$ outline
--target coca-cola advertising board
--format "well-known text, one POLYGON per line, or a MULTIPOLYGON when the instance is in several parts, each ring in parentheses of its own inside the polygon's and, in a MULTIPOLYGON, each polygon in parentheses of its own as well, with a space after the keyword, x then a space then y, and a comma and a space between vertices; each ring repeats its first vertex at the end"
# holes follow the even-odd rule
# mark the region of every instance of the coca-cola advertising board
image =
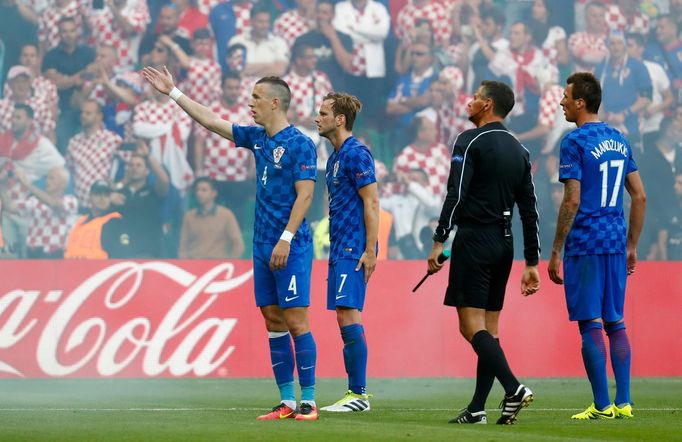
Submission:
MULTIPOLYGON (((174 261, 0 261, 0 377, 272 377, 265 324, 254 301, 252 261, 174 261)), ((413 295, 410 290, 426 271, 425 263, 416 261, 381 262, 370 282, 363 317, 369 348, 368 376, 377 377, 475 376, 475 357, 469 345, 459 335, 455 310, 441 305, 447 280, 446 270, 433 276, 413 295)), ((520 295, 518 286, 523 263, 514 263, 501 322, 502 342, 510 362, 520 376, 584 376, 577 325, 568 322, 561 288, 544 277, 541 292, 529 298, 520 295)), ((677 316, 682 309, 682 263, 642 263, 628 283, 626 322, 633 347, 633 374, 649 376, 682 376, 682 345, 664 341, 659 337, 679 335, 677 316)), ((344 377, 342 345, 334 312, 326 310, 326 261, 314 262, 310 322, 318 347, 317 376, 344 377)), ((546 276, 546 263, 541 263, 541 270, 546 276)))

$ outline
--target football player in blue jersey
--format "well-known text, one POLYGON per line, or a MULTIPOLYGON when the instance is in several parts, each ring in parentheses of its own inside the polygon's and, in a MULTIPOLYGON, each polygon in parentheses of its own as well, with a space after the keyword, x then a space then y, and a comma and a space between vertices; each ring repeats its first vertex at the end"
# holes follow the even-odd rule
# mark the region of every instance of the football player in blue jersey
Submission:
POLYGON ((301 420, 317 420, 318 414, 314 398, 315 384, 316 346, 309 328, 308 309, 310 302, 310 272, 312 265, 312 237, 305 215, 311 203, 316 175, 316 150, 312 140, 288 123, 287 114, 291 94, 287 83, 277 77, 263 77, 255 84, 249 105, 255 122, 261 126, 240 126, 221 119, 207 108, 186 96, 174 86, 172 76, 165 67, 163 73, 147 66, 141 73, 160 93, 167 94, 195 120, 206 128, 252 151, 255 158, 257 175, 256 214, 254 229, 254 279, 256 303, 263 315, 268 332, 272 366, 282 401, 266 414, 258 416, 258 420, 276 420, 290 418, 301 420), (294 365, 296 365, 301 389, 301 404, 297 410, 293 381, 294 365), (291 336, 294 342, 295 356, 291 343, 291 336))
POLYGON ((342 399, 320 410, 335 412, 361 412, 370 410, 369 396, 366 391, 367 344, 361 319, 367 284, 376 267, 379 214, 379 202, 375 171, 374 160, 368 148, 351 134, 355 119, 362 106, 356 97, 343 93, 331 93, 324 97, 316 122, 319 134, 330 141, 334 149, 327 162, 326 178, 329 197, 330 241, 327 300, 327 309, 336 311, 337 319, 344 345, 343 354, 345 368, 348 375, 348 390, 342 399))
POLYGON ((597 115, 601 101, 601 85, 592 73, 580 72, 569 76, 561 104, 567 121, 576 123, 577 127, 561 140, 559 177, 564 184, 564 195, 559 211, 556 231, 548 269, 550 279, 557 284, 564 284, 569 320, 577 321, 582 339, 582 356, 595 401, 583 412, 573 415, 571 419, 608 419, 633 417, 630 389, 630 369, 631 351, 623 316, 626 277, 634 272, 637 260, 636 247, 643 223, 646 205, 645 191, 633 157, 631 147, 623 134, 600 120, 597 115), (609 338, 611 362, 616 381, 616 393, 613 405, 609 398, 606 365, 606 350, 603 329, 609 338), (629 225, 626 232, 623 204, 624 189, 628 191, 631 199, 629 225), (564 279, 560 276, 561 254, 563 248, 564 279))

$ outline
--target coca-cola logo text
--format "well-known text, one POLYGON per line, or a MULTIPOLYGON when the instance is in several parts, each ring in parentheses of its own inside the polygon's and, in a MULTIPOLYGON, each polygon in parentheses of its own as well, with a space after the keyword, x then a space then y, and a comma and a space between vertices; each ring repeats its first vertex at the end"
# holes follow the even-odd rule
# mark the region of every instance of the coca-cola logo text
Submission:
POLYGON ((252 269, 236 276, 234 263, 220 263, 199 276, 169 262, 117 262, 97 271, 68 293, 61 289, 37 290, 30 288, 30 279, 25 286, 0 294, 0 375, 25 376, 23 367, 11 362, 11 351, 30 337, 37 337, 34 357, 38 367, 47 376, 76 376, 86 367, 95 367, 99 376, 115 376, 135 363, 146 377, 167 374, 174 376, 206 376, 223 366, 236 348, 227 342, 237 323, 236 318, 222 317, 229 312, 209 312, 220 296, 230 296, 229 292, 246 283, 252 277, 252 269), (46 308, 53 308, 50 314, 37 315, 36 310, 44 312, 46 308), (146 282, 150 279, 157 281, 153 286, 146 282))

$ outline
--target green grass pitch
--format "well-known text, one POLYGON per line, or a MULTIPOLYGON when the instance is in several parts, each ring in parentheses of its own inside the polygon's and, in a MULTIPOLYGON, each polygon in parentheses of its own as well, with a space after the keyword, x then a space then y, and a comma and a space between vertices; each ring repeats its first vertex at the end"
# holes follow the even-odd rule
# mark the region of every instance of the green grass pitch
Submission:
MULTIPOLYGON (((535 402, 520 413, 517 423, 512 426, 493 425, 499 414, 498 404, 503 392, 497 384, 487 404, 490 423, 486 425, 453 425, 447 423, 468 401, 473 390, 474 379, 371 379, 370 383, 372 411, 365 413, 322 413, 319 421, 305 422, 291 420, 260 422, 255 420, 256 415, 275 405, 278 395, 273 381, 268 379, 156 379, 152 380, 130 379, 0 380, 0 441, 289 441, 451 441, 557 441, 570 440, 593 441, 682 441, 682 378, 640 378, 632 380, 635 419, 603 421, 571 421, 570 416, 588 406, 592 399, 587 379, 523 379, 535 394, 535 402)), ((320 379, 317 386, 317 404, 327 405, 343 395, 346 381, 339 379, 320 379)))

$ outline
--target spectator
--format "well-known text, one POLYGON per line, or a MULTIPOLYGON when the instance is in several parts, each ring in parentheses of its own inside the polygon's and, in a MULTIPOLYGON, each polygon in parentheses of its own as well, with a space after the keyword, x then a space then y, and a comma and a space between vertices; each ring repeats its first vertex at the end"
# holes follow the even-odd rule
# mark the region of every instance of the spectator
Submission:
POLYGON ((78 44, 78 31, 77 24, 73 18, 65 17, 58 23, 60 39, 59 45, 45 54, 42 68, 45 76, 56 84, 59 97, 59 118, 57 119, 56 142, 61 151, 65 151, 71 137, 79 131, 79 108, 71 106, 71 99, 75 91, 81 87, 84 81, 83 77, 86 67, 92 63, 95 58, 95 52, 89 47, 78 44))
POLYGON ((185 214, 181 231, 178 257, 184 259, 219 259, 240 258, 244 251, 244 243, 242 239, 239 223, 232 211, 216 203, 217 191, 210 178, 204 177, 197 179, 194 184, 194 193, 198 206, 185 214))
MULTIPOLYGON (((49 170, 64 165, 64 160, 55 147, 49 140, 35 131, 33 121, 33 111, 30 106, 23 104, 17 104, 12 112, 12 121, 11 130, 0 134, 0 168, 8 172, 17 166, 26 172, 28 179, 32 182, 46 176, 49 170)), ((11 244, 20 259, 26 257, 26 240, 28 228, 28 223, 26 219, 15 214, 9 214, 2 219, 5 242, 11 244)), ((14 202, 25 201, 29 196, 27 190, 12 178, 3 186, 8 192, 10 200, 14 202)))
POLYGON ((626 51, 624 34, 616 31, 610 35, 608 40, 609 54, 606 60, 596 67, 595 74, 602 86, 603 95, 601 109, 605 121, 621 131, 627 138, 634 151, 642 152, 642 145, 639 127, 639 114, 650 105, 652 94, 652 83, 646 68, 643 63, 628 56, 626 51))
POLYGON ((230 39, 228 46, 239 44, 243 45, 245 49, 245 60, 242 75, 247 76, 259 77, 270 76, 282 76, 286 71, 289 61, 288 47, 286 41, 280 37, 273 35, 270 30, 271 13, 264 4, 256 4, 251 10, 251 31, 246 34, 236 35, 230 39))
POLYGON ((482 80, 503 80, 491 71, 491 64, 497 53, 508 49, 509 41, 502 35, 506 19, 504 14, 498 8, 486 8, 481 11, 480 20, 472 25, 464 25, 462 31, 463 48, 460 66, 468 72, 466 91, 471 94, 478 86, 482 80))
POLYGON ((162 230, 161 209, 163 201, 169 190, 169 179, 159 161, 149 154, 149 150, 144 141, 138 141, 138 150, 132 157, 126 168, 126 173, 124 179, 115 185, 111 198, 113 209, 122 214, 129 236, 129 255, 125 258, 157 258, 161 256, 163 234, 162 230))
POLYGON ((26 199, 16 200, 10 199, 7 191, 3 192, 3 204, 9 212, 12 212, 28 219, 29 225, 26 240, 28 259, 62 259, 67 236, 78 210, 77 200, 74 196, 64 194, 69 182, 69 173, 63 166, 50 169, 46 176, 45 191, 33 185, 27 174, 20 167, 14 167, 13 172, 15 179, 32 195, 26 199))
POLYGON ((326 74, 316 69, 317 59, 312 45, 299 41, 292 49, 292 64, 289 73, 282 78, 289 85, 291 92, 291 100, 288 112, 290 122, 305 134, 312 139, 317 146, 320 142, 320 137, 317 130, 317 126, 314 120, 325 96, 333 90, 331 83, 326 74))
POLYGON ((128 256, 129 237, 120 213, 113 211, 111 207, 111 188, 108 182, 103 180, 98 180, 93 183, 89 190, 89 214, 83 216, 76 221, 69 234, 64 253, 64 257, 68 259, 108 259, 123 258, 128 256))
POLYGON ((648 45, 645 51, 644 59, 655 62, 664 67, 672 83, 672 89, 676 92, 674 97, 677 104, 682 104, 682 42, 678 34, 680 29, 678 23, 669 15, 663 15, 658 18, 656 26, 656 40, 648 45))
POLYGON ((476 127, 468 119, 467 105, 472 97, 463 91, 463 86, 464 82, 463 75, 459 69, 453 66, 448 66, 441 71, 437 80, 432 83, 430 91, 431 99, 431 106, 437 114, 438 118, 438 142, 451 147, 457 136, 465 130, 476 127))
POLYGON ((350 75, 353 56, 353 42, 350 36, 336 30, 332 24, 334 17, 334 0, 317 0, 317 27, 298 37, 294 43, 307 44, 314 48, 314 52, 318 59, 317 68, 326 74, 330 80, 334 90, 341 91, 348 89, 351 79, 350 75))
MULTIPOLYGON (((233 211, 240 225, 246 226, 251 213, 247 213, 249 198, 244 195, 252 195, 254 186, 252 178, 255 173, 253 157, 248 149, 237 149, 234 142, 207 130, 199 125, 195 125, 194 137, 195 151, 194 162, 197 176, 201 177, 206 176, 210 178, 217 191, 217 202, 233 211)), ((242 125, 248 124, 252 121, 249 109, 240 99, 242 91, 240 86, 241 80, 237 73, 227 73, 224 78, 222 84, 222 94, 220 100, 211 104, 208 108, 222 119, 242 125)))
POLYGON ((672 218, 670 219, 666 230, 667 234, 661 248, 661 253, 662 259, 674 260, 678 261, 682 260, 682 174, 678 173, 675 177, 675 182, 674 186, 676 198, 676 202, 673 213, 672 218))
POLYGON ((607 6, 605 18, 609 31, 614 31, 638 33, 645 36, 649 34, 649 18, 640 10, 640 0, 615 0, 613 4, 607 6))
POLYGON ((566 30, 557 24, 561 14, 561 8, 565 6, 550 0, 535 0, 532 2, 530 26, 532 32, 534 44, 541 49, 548 62, 557 67, 559 70, 568 68, 570 57, 567 45, 567 39, 566 30))
POLYGON ((187 160, 188 148, 188 140, 192 124, 191 117, 178 106, 168 95, 153 91, 150 99, 144 101, 135 108, 133 120, 133 132, 136 137, 148 140, 151 151, 151 157, 155 158, 167 171, 170 181, 174 188, 183 193, 193 182, 194 174, 187 160))
POLYGON ((381 200, 381 207, 393 215, 393 225, 401 259, 418 259, 424 256, 424 245, 421 241, 420 235, 423 227, 428 226, 431 219, 438 216, 440 211, 441 195, 432 193, 429 187, 429 178, 425 170, 414 168, 408 172, 396 171, 396 175, 402 186, 403 191, 381 200))
POLYGON ((425 112, 416 118, 414 124, 416 128, 414 141, 402 149, 395 159, 393 169, 396 174, 401 173, 406 174, 413 170, 418 169, 424 171, 428 178, 428 191, 440 200, 445 194, 450 165, 450 153, 446 146, 437 142, 438 135, 435 123, 435 116, 425 112))
POLYGON ((134 70, 138 62, 138 51, 143 34, 150 18, 146 0, 106 0, 104 8, 99 10, 93 9, 88 12, 88 19, 95 46, 112 45, 117 51, 117 71, 123 71, 134 70))
POLYGON ((349 35, 353 41, 353 58, 351 64, 351 74, 354 78, 348 85, 348 92, 358 97, 363 104, 364 121, 371 122, 381 112, 385 84, 386 66, 384 44, 389 33, 390 17, 385 6, 376 0, 344 0, 336 4, 334 18, 332 24, 337 31, 349 35))
POLYGON ((647 205, 650 211, 656 215, 649 218, 643 229, 641 240, 641 245, 646 259, 666 259, 662 252, 665 247, 668 224, 673 217, 676 206, 675 187, 675 176, 682 171, 682 152, 678 146, 679 137, 673 124, 668 120, 662 125, 659 138, 655 145, 656 148, 646 153, 641 162, 641 176, 647 190, 647 205))
POLYGON ((569 129, 570 125, 564 125, 560 120, 565 120, 562 109, 559 104, 563 96, 564 89, 558 85, 558 71, 554 65, 546 65, 544 71, 536 72, 536 76, 541 92, 539 103, 538 112, 535 116, 536 117, 535 124, 524 131, 516 134, 516 138, 521 142, 534 154, 547 155, 552 153, 556 147, 558 139, 548 136, 551 132, 555 124, 569 129))
POLYGON ((606 10, 603 3, 596 1, 592 1, 586 5, 584 12, 586 27, 584 31, 572 33, 568 41, 568 49, 573 58, 575 71, 593 71, 594 67, 605 59, 608 54, 608 49, 606 43, 606 39, 608 32, 605 16, 606 10))
POLYGON ((49 106, 40 96, 36 95, 32 85, 31 70, 24 66, 18 65, 10 68, 7 76, 10 93, 8 97, 0 100, 0 132, 9 130, 12 123, 12 111, 17 104, 25 104, 31 107, 34 114, 34 125, 33 129, 54 142, 55 120, 52 110, 49 106))
POLYGON ((665 113, 669 112, 674 101, 674 97, 671 90, 671 84, 668 75, 664 69, 660 64, 642 59, 645 48, 645 38, 640 34, 632 33, 627 35, 627 54, 634 59, 642 62, 646 68, 652 83, 652 95, 650 104, 641 112, 643 117, 640 126, 642 133, 642 139, 644 150, 648 151, 653 148, 658 137, 658 132, 665 113))
MULTIPOLYGON (((509 48, 496 54, 492 63, 492 70, 498 75, 505 75, 509 77, 513 86, 516 102, 509 116, 508 128, 515 132, 525 132, 530 130, 535 126, 539 112, 540 97, 542 92, 543 80, 539 74, 547 72, 548 63, 541 50, 533 44, 532 32, 527 23, 517 22, 510 27, 509 48)), ((531 161, 538 152, 539 145, 531 146, 531 161)))
POLYGON ((414 25, 411 38, 402 41, 400 45, 395 51, 394 66, 395 73, 402 75, 408 72, 411 66, 412 61, 411 54, 411 45, 414 43, 422 43, 432 48, 434 55, 434 65, 439 66, 443 66, 451 63, 448 55, 442 46, 438 46, 434 44, 434 35, 429 21, 425 19, 419 19, 414 25))
POLYGON ((201 28, 194 33, 191 41, 193 56, 189 55, 167 35, 160 36, 159 42, 166 45, 178 60, 181 68, 186 70, 186 77, 181 86, 187 95, 199 103, 212 103, 219 99, 222 73, 221 67, 213 58, 213 44, 209 29, 201 28))
POLYGON ((95 100, 86 100, 81 106, 81 126, 83 130, 71 139, 67 151, 66 160, 74 178, 74 189, 81 208, 86 209, 90 207, 89 202, 91 198, 92 185, 98 181, 107 180, 112 176, 114 156, 121 144, 121 137, 105 128, 103 122, 103 116, 100 105, 95 100))
POLYGON ((432 98, 428 92, 432 82, 438 78, 438 74, 434 68, 434 59, 432 48, 422 43, 413 43, 411 47, 411 68, 408 73, 400 77, 389 97, 386 107, 386 114, 395 116, 397 120, 397 126, 393 129, 397 140, 404 140, 408 129, 417 112, 429 106, 432 98))
POLYGON ((171 4, 166 4, 160 9, 155 28, 146 32, 143 37, 139 45, 138 58, 143 66, 149 64, 146 59, 153 50, 157 47, 156 43, 160 36, 165 35, 169 37, 174 43, 178 44, 185 53, 191 54, 191 46, 189 37, 179 30, 178 26, 179 18, 179 13, 175 7, 171 4))
POLYGON ((450 38, 450 28, 448 12, 446 8, 442 3, 425 0, 412 0, 403 6, 399 12, 394 30, 397 37, 403 46, 409 46, 413 41, 414 31, 417 26, 417 22, 421 19, 427 20, 433 32, 434 41, 428 43, 442 46, 449 42, 450 38))
POLYGON ((82 13, 85 3, 81 0, 53 0, 40 15, 38 22, 38 33, 40 44, 40 53, 44 54, 48 51, 58 46, 60 41, 58 25, 61 19, 68 17, 72 18, 76 25, 78 35, 77 36, 78 40, 83 41, 83 17, 82 13))
POLYGON ((273 28, 273 33, 286 41, 289 49, 291 49, 294 42, 300 36, 315 28, 317 15, 316 6, 316 0, 296 0, 296 8, 283 13, 275 20, 273 28))
MULTIPOLYGON (((58 95, 56 85, 52 81, 41 75, 41 59, 37 44, 33 43, 27 43, 21 49, 19 61, 19 65, 26 67, 31 71, 31 85, 34 96, 44 102, 51 111, 55 120, 58 114, 58 95)), ((8 84, 4 84, 4 98, 11 98, 12 92, 8 84)))
POLYGON ((131 139, 132 110, 139 101, 141 93, 141 77, 136 72, 128 71, 115 74, 117 55, 117 50, 111 45, 101 45, 96 50, 96 60, 87 67, 83 75, 84 81, 80 90, 75 93, 72 99, 72 105, 80 105, 84 100, 89 99, 95 100, 100 105, 103 116, 103 121, 106 128, 127 140, 131 139))
POLYGON ((199 10, 197 4, 197 0, 172 0, 171 4, 178 12, 178 30, 181 35, 190 40, 194 38, 194 33, 199 29, 206 29, 208 26, 208 18, 207 14, 199 10))
POLYGON ((245 106, 247 106, 251 99, 251 92, 254 86, 260 77, 250 76, 244 74, 244 69, 246 65, 246 47, 243 45, 238 43, 231 45, 228 49, 226 61, 228 66, 227 74, 231 73, 235 73, 241 78, 241 92, 239 100, 245 106))
POLYGON ((209 16, 209 22, 217 43, 217 54, 219 62, 224 72, 228 70, 226 62, 228 43, 234 35, 249 34, 251 26, 251 20, 250 16, 253 3, 251 0, 228 0, 230 1, 220 2, 211 8, 209 16))
POLYGON ((2 0, 0 3, 0 40, 5 44, 4 67, 0 72, 0 77, 4 77, 8 67, 16 65, 19 61, 21 48, 28 43, 32 43, 36 44, 38 42, 37 17, 31 7, 26 2, 15 0, 2 0))

